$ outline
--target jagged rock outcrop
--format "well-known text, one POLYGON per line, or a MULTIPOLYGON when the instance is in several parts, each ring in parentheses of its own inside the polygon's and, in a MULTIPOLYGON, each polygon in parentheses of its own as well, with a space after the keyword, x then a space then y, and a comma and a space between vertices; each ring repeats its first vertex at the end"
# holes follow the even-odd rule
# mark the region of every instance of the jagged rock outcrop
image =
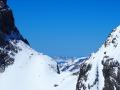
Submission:
POLYGON ((120 26, 118 27, 112 31, 112 32, 108 37, 108 38, 102 46, 97 52, 92 54, 89 60, 88 60, 81 64, 80 69, 79 77, 77 82, 76 89, 77 90, 120 90, 120 26))
POLYGON ((15 25, 14 19, 12 11, 7 4, 7 0, 0 0, 0 72, 3 72, 7 66, 12 64, 14 63, 14 59, 11 57, 14 57, 15 53, 17 53, 19 49, 19 48, 14 45, 15 44, 16 44, 18 40, 22 40, 23 41, 27 44, 29 44, 27 40, 22 37, 22 36, 19 32, 15 25))

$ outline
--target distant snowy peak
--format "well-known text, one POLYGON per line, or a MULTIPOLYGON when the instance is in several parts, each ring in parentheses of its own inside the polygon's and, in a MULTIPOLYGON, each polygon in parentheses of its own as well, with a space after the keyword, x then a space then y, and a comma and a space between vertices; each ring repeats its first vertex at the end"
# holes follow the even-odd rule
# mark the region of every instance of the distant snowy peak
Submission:
POLYGON ((88 59, 88 57, 77 58, 75 57, 54 57, 53 59, 57 62, 59 69, 61 73, 64 72, 78 73, 79 72, 80 64, 84 61, 88 59))
POLYGON ((89 59, 82 64, 81 63, 79 76, 76 88, 76 90, 120 90, 120 26, 118 27, 112 31, 112 32, 108 37, 108 38, 102 46, 97 52, 92 54, 90 58, 91 59, 89 59))

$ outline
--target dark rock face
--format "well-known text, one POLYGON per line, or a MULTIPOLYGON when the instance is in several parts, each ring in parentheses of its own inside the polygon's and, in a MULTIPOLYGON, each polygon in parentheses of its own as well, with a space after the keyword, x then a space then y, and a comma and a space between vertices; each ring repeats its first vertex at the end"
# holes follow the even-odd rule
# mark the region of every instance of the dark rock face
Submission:
POLYGON ((25 42, 27 44, 29 44, 27 40, 23 38, 21 34, 19 32, 15 25, 14 20, 13 14, 11 9, 9 8, 7 4, 7 0, 0 0, 0 72, 4 72, 5 68, 10 65, 14 63, 14 56, 20 49, 14 45, 18 42, 17 41, 21 40, 25 42))
POLYGON ((87 88, 85 84, 81 82, 88 80, 87 79, 87 72, 91 69, 91 65, 89 63, 88 65, 85 63, 84 63, 80 65, 80 71, 79 76, 76 87, 76 90, 86 90, 86 88, 87 88))
POLYGON ((28 44, 27 40, 22 37, 19 32, 15 25, 14 19, 12 11, 8 6, 6 3, 6 0, 1 0, 0 3, 0 35, 1 33, 0 37, 5 39, 8 40, 6 39, 17 40, 22 40, 28 44))
POLYGON ((3 1, 6 5, 7 1, 8 0, 0 0, 1 1, 3 1))
POLYGON ((102 62, 103 66, 103 75, 105 79, 104 83, 105 83, 103 90, 114 90, 115 87, 117 89, 115 90, 120 90, 120 63, 116 60, 113 59, 115 58, 110 58, 108 57, 103 59, 107 59, 106 60, 102 62))

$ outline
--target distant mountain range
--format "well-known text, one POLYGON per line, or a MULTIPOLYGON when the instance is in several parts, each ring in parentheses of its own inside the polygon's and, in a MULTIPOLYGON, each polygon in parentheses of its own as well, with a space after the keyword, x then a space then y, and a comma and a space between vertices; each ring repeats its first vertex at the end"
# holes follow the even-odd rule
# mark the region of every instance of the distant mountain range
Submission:
POLYGON ((59 65, 60 72, 68 72, 66 71, 77 73, 79 72, 80 64, 84 61, 88 59, 88 57, 83 57, 79 58, 73 57, 55 57, 53 58, 56 62, 57 60, 58 67, 59 65))

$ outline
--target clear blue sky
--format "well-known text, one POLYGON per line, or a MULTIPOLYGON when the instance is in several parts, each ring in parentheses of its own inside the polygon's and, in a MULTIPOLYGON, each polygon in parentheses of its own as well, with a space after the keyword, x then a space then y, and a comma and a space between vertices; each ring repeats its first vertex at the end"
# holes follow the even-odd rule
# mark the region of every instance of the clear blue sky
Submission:
POLYGON ((15 16, 16 24, 23 36, 27 38, 30 43, 32 47, 38 51, 42 52, 51 56, 78 56, 76 57, 86 56, 95 51, 100 47, 106 38, 113 28, 120 24, 120 0, 9 0, 9 2, 8 3, 13 10, 14 16, 15 16))

